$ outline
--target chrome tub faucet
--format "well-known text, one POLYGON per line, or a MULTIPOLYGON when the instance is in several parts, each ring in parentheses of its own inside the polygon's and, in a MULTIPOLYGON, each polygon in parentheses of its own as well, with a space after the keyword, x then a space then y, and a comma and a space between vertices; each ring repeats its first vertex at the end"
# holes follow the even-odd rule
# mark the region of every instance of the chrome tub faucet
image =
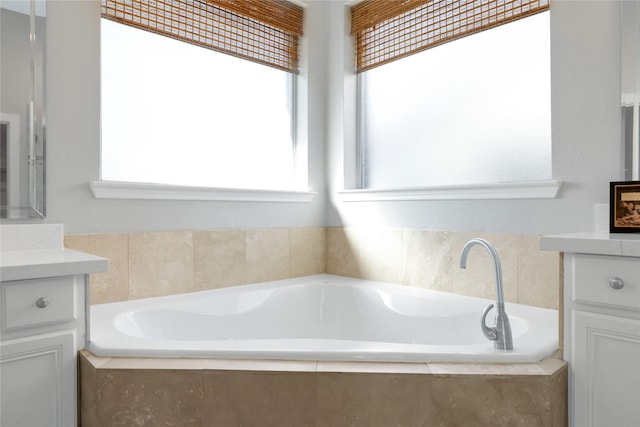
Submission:
POLYGON ((489 312, 495 305, 491 303, 484 311, 481 318, 481 327, 484 334, 488 339, 494 341, 494 348, 501 350, 513 350, 513 342, 510 322, 504 307, 504 303, 502 273, 500 260, 496 251, 488 241, 479 238, 475 238, 467 242, 463 248, 460 257, 460 268, 466 269, 467 257, 469 252, 473 246, 479 245, 485 248, 489 253, 492 259, 494 265, 496 282, 496 299, 497 311, 494 326, 490 327, 486 325, 486 318, 489 312))

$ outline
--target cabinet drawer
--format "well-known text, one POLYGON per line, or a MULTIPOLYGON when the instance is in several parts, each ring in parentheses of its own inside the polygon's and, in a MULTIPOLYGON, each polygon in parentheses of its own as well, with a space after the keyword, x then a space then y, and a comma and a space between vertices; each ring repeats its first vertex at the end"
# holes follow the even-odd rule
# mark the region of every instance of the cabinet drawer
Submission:
POLYGON ((640 258, 630 257, 599 256, 575 254, 573 258, 573 294, 575 302, 612 306, 636 310, 640 311, 640 258), (618 279, 617 286, 623 285, 620 289, 615 289, 610 282, 618 279))
POLYGON ((57 277, 53 278, 8 282, 2 283, 2 317, 3 329, 7 330, 49 323, 54 323, 74 320, 77 316, 76 309, 76 294, 73 277, 57 277))

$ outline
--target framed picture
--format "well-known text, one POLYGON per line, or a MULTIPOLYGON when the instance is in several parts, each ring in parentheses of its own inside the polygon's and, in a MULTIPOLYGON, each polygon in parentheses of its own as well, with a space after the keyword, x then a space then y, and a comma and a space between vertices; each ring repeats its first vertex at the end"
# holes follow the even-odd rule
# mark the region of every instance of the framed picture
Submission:
POLYGON ((640 233, 640 181, 628 181, 624 182, 610 182, 610 233, 640 233))

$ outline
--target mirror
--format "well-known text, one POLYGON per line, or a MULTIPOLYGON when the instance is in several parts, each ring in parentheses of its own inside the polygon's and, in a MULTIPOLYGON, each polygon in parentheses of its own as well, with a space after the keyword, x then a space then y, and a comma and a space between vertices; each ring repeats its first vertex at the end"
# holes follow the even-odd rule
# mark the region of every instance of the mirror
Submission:
POLYGON ((621 61, 622 127, 624 167, 624 180, 640 180, 640 24, 640 2, 636 0, 630 1, 621 1, 621 61))
POLYGON ((45 107, 46 7, 45 0, 0 0, 0 85, 0 218, 18 219, 27 218, 43 218, 45 214, 45 182, 46 112, 45 107))

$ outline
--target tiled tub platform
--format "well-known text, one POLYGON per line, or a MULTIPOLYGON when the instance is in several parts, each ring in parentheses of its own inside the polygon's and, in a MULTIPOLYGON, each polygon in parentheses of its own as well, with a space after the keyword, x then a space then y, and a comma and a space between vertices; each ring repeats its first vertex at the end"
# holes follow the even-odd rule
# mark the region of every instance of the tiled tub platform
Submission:
POLYGON ((302 361, 272 361, 201 359, 104 358, 83 350, 80 354, 80 420, 83 427, 140 426, 223 427, 318 427, 513 426, 535 426, 554 427, 567 425, 567 365, 559 358, 548 358, 538 363, 508 364, 390 363, 302 361))

